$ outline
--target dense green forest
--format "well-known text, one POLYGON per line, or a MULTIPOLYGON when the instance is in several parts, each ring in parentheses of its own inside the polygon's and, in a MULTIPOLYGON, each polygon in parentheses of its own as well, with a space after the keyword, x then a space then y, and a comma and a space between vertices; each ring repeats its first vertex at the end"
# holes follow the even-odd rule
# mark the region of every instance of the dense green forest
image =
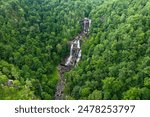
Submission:
POLYGON ((83 47, 82 58, 79 65, 73 70, 66 74, 67 82, 65 91, 68 99, 130 99, 150 99, 150 0, 114 0, 110 1, 106 1, 91 11, 90 16, 92 19, 92 26, 90 34, 90 39, 84 43, 83 47))
POLYGON ((59 75, 57 67, 64 58, 68 55, 69 51, 68 41, 72 40, 82 29, 80 22, 84 17, 88 17, 93 21, 87 38, 82 45, 82 57, 77 67, 75 67, 69 72, 65 73, 66 83, 64 92, 65 94, 65 99, 143 99, 150 99, 150 0, 0 0, 0 99, 54 99, 54 96, 59 75))
POLYGON ((81 31, 81 26, 79 22, 81 20, 86 16, 88 16, 90 11, 98 1, 96 0, 91 1, 87 0, 39 0, 0 0, 0 99, 54 99, 54 95, 58 76, 57 66, 64 57, 68 54, 69 50, 67 43, 70 40, 77 34, 81 31), (8 86, 8 80, 14 80, 12 86, 8 86))

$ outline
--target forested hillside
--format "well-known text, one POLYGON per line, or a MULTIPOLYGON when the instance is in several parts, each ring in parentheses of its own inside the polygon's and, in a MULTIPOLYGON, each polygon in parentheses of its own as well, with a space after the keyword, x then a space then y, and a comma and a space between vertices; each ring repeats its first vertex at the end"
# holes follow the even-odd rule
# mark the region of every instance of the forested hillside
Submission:
POLYGON ((150 99, 150 0, 0 0, 0 99, 54 99, 57 84, 59 77, 58 65, 69 55, 69 45, 68 43, 82 31, 82 25, 80 21, 87 17, 91 19, 92 23, 90 31, 87 35, 87 37, 82 44, 82 56, 80 61, 77 66, 65 74, 66 81, 64 93, 64 99, 145 99, 150 99))
POLYGON ((66 99, 128 99, 150 99, 150 0, 105 0, 105 2, 92 10, 90 16, 92 19, 92 26, 90 34, 90 39, 83 44, 82 51, 82 59, 77 67, 73 69, 73 70, 66 74, 67 82, 65 90, 66 95, 66 99))
POLYGON ((70 40, 77 34, 81 31, 81 26, 79 22, 81 20, 86 16, 88 16, 90 11, 98 2, 97 0, 91 0, 93 1, 85 0, 37 0, 1 0, 0 3, 0 99, 54 99, 55 90, 58 77, 57 65, 60 63, 61 59, 65 58, 69 51, 67 43, 70 40), (11 81, 11 84, 8 83, 11 81))

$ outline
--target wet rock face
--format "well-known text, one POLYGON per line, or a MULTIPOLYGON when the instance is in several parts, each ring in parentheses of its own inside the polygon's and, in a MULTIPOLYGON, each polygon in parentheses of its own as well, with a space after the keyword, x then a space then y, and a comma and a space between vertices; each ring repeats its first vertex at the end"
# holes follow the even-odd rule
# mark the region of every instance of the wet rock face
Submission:
POLYGON ((12 86, 13 84, 13 80, 11 80, 9 79, 7 83, 7 86, 12 86))
POLYGON ((84 18, 82 25, 83 23, 83 30, 85 34, 89 32, 89 28, 91 24, 91 20, 87 18, 84 18))
POLYGON ((82 54, 81 54, 82 52, 81 47, 81 43, 83 36, 84 36, 88 33, 90 25, 91 25, 91 20, 87 18, 84 18, 84 20, 82 20, 82 28, 83 26, 82 32, 75 37, 74 40, 70 42, 70 54, 66 61, 58 66, 59 74, 59 79, 56 89, 55 96, 55 100, 62 100, 63 98, 63 92, 66 80, 64 77, 64 73, 70 71, 73 67, 77 65, 81 58, 82 54))

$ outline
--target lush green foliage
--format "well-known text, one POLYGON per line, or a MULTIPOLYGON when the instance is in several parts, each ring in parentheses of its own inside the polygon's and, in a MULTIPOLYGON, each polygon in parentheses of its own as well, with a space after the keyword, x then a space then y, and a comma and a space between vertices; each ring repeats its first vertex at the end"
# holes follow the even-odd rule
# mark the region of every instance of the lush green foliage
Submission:
POLYGON ((89 14, 89 12, 92 8, 96 2, 96 0, 91 1, 85 0, 39 0, 1 0, 0 3, 0 58, 1 62, 0 73, 0 81, 2 82, 0 92, 0 99, 53 99, 56 85, 58 77, 58 72, 56 67, 60 62, 67 54, 69 49, 67 43, 73 37, 81 31, 81 27, 79 21, 89 14), (21 89, 16 89, 14 85, 10 87, 4 84, 10 79, 18 82, 17 86, 21 86, 21 89), (17 72, 19 75, 17 79, 11 75, 11 68, 9 69, 5 66, 10 66, 17 69, 17 72), (18 96, 18 92, 21 96, 25 91, 28 96, 32 93, 36 96, 22 97, 18 96), (26 88, 26 84, 29 80, 31 87, 26 88), (2 70, 6 68, 9 74, 5 74, 2 70), (12 88, 14 93, 11 93, 12 88), (18 90, 17 92, 14 90, 18 90), (6 92, 5 94, 2 92, 6 92))
POLYGON ((77 67, 66 74, 67 81, 65 91, 66 99, 146 99, 150 99, 150 11, 150 0, 1 0, 0 3, 0 99, 54 99, 54 96, 56 85, 58 78, 58 73, 57 66, 61 60, 65 58, 69 51, 67 43, 82 30, 79 21, 86 17, 92 18, 92 26, 90 30, 89 37, 84 43, 82 47, 82 58, 77 67))
POLYGON ((112 1, 108 0, 101 5, 97 7, 91 11, 90 16, 92 19, 92 26, 90 34, 90 39, 84 43, 82 54, 83 54, 82 59, 78 66, 73 70, 66 74, 67 82, 65 91, 68 99, 150 99, 150 0, 114 0, 112 1))

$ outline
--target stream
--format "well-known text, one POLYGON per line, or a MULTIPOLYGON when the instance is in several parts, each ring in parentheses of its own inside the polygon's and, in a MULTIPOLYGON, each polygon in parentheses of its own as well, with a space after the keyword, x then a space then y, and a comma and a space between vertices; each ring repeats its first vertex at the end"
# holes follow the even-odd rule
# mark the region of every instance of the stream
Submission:
POLYGON ((91 24, 91 20, 87 18, 85 18, 81 21, 82 29, 81 33, 80 33, 71 41, 69 45, 70 45, 70 54, 69 56, 65 61, 58 65, 59 77, 59 78, 56 88, 55 96, 55 100, 61 100, 65 99, 63 97, 63 92, 65 85, 66 80, 64 76, 65 72, 67 72, 71 70, 73 68, 77 66, 79 61, 80 61, 82 55, 81 52, 82 54, 81 46, 81 42, 84 36, 86 36, 89 31, 89 28, 91 24))

